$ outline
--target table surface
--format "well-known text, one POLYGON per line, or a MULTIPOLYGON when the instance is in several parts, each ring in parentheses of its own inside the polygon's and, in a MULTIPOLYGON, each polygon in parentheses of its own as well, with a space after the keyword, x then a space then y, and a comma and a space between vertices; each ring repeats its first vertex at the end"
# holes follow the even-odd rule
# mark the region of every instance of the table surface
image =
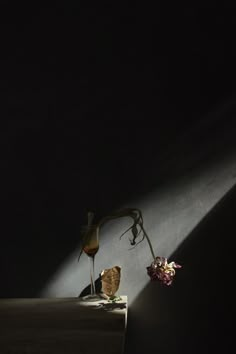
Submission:
POLYGON ((121 296, 121 300, 115 303, 112 303, 105 300, 94 302, 86 302, 78 298, 16 299, 0 299, 0 354, 7 354, 79 354, 95 353, 112 354, 121 354, 123 351, 127 319, 127 296, 121 296))

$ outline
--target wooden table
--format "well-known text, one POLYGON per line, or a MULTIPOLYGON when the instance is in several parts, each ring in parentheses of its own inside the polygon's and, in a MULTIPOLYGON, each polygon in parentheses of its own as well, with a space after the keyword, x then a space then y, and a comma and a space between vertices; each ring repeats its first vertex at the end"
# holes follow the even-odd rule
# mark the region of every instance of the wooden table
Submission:
POLYGON ((0 354, 79 354, 91 353, 114 354, 121 354, 123 351, 125 334, 127 319, 127 297, 122 295, 122 300, 113 304, 103 300, 93 303, 86 302, 76 298, 31 299, 4 299, 0 300, 0 354))

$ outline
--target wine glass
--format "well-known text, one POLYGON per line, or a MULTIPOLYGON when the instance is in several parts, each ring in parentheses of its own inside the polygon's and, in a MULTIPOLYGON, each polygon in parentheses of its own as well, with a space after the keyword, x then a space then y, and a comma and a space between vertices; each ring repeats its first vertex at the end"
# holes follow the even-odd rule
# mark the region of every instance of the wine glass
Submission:
POLYGON ((99 247, 99 227, 96 225, 88 225, 82 228, 83 244, 83 252, 87 254, 89 262, 90 268, 90 280, 91 290, 89 295, 83 297, 82 299, 86 301, 96 301, 101 300, 101 298, 96 292, 95 284, 94 271, 95 256, 98 251, 99 247))

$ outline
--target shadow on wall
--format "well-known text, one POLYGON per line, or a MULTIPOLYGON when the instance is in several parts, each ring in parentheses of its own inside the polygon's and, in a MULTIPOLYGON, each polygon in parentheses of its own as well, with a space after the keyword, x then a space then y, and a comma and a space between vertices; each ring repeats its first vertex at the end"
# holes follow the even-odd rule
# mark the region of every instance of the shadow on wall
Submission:
POLYGON ((234 187, 216 206, 192 232, 189 236, 170 258, 183 265, 171 287, 165 287, 155 282, 151 282, 138 296, 129 310, 128 326, 125 353, 142 353, 146 352, 175 354, 214 353, 219 350, 223 352, 231 352, 230 348, 235 346, 234 320, 235 310, 235 292, 233 292, 236 224, 235 220, 236 200, 236 187, 234 187))

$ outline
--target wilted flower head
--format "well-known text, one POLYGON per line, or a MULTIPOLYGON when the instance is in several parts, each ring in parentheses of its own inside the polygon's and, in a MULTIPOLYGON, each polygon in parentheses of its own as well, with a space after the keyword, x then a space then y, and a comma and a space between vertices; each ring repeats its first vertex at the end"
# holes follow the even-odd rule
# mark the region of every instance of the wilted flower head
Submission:
POLYGON ((158 280, 162 282, 163 284, 167 285, 171 285, 172 282, 175 274, 175 269, 180 268, 182 266, 174 262, 167 263, 167 258, 161 257, 156 257, 149 267, 147 267, 147 272, 151 279, 152 280, 158 280))

